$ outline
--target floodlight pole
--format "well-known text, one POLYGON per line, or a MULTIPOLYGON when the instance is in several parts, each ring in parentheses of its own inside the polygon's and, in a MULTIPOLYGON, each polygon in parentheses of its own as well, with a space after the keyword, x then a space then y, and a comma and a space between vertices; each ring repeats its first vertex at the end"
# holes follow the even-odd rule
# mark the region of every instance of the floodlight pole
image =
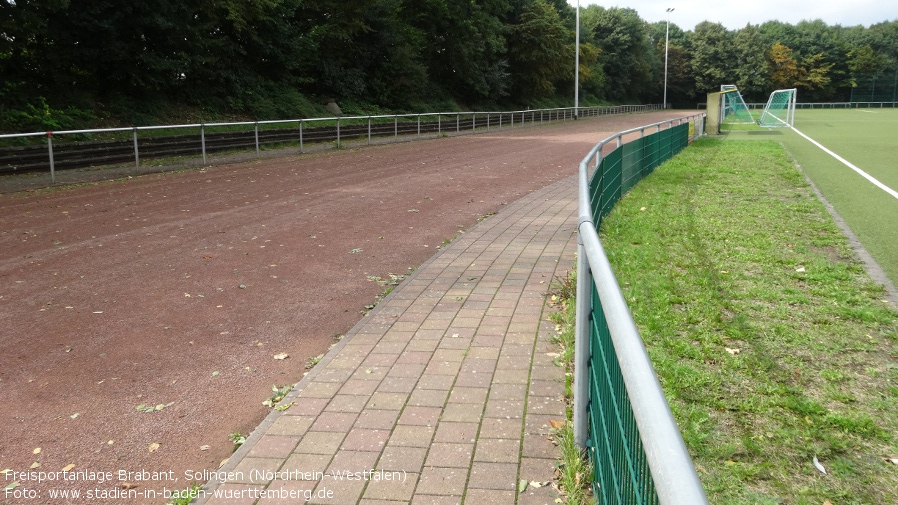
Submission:
POLYGON ((664 80, 664 95, 663 100, 664 108, 667 109, 667 91, 668 69, 669 36, 670 14, 676 8, 666 8, 667 16, 666 34, 665 41, 665 57, 664 80))
POLYGON ((580 7, 579 0, 577 0, 575 23, 576 23, 575 64, 575 80, 574 85, 575 89, 574 104, 574 116, 576 120, 579 116, 579 54, 580 20, 579 22, 580 7))

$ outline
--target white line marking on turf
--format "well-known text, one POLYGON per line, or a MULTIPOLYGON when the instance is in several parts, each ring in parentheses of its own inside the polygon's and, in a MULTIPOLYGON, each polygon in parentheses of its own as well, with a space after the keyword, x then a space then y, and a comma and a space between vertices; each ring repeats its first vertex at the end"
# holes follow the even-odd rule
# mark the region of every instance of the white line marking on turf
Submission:
POLYGON ((895 198, 898 199, 898 191, 893 190, 853 164, 843 158, 824 146, 793 127, 792 129, 801 136, 854 171, 875 185, 895 198))

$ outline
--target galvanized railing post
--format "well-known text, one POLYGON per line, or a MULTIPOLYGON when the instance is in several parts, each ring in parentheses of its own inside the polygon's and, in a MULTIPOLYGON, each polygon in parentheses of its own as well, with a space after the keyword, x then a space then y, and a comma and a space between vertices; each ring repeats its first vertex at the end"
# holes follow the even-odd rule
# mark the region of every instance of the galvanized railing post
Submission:
MULTIPOLYGON (((581 235, 578 232, 578 245, 576 295, 576 315, 575 324, 574 375, 573 391, 574 399, 573 420, 574 440, 576 445, 581 448, 586 448, 589 429, 588 425, 589 391, 588 369, 591 356, 590 349, 591 284, 592 279, 581 235)), ((581 224, 584 217, 580 216, 581 224)))
POLYGON ((440 136, 442 135, 441 130, 441 114, 438 113, 437 115, 438 121, 438 136, 440 136))
POLYGON ((367 124, 368 128, 367 135, 367 144, 369 145, 371 144, 371 140, 372 132, 371 133, 372 127, 372 119, 370 115, 368 118, 367 124))
POLYGON ((298 122, 299 136, 299 141, 300 153, 304 152, 303 126, 303 121, 301 118, 298 122))
POLYGON ((204 124, 205 123, 201 124, 201 144, 203 164, 205 166, 207 162, 206 155, 205 131, 205 126, 204 124))
POLYGON ((340 127, 340 119, 339 116, 336 120, 336 147, 338 150, 341 146, 340 127))
POLYGON ((417 116, 417 137, 420 137, 421 133, 421 116, 419 113, 417 116))
POLYGON ((135 126, 133 129, 133 144, 135 160, 135 170, 139 171, 140 166, 140 162, 138 144, 138 130, 135 126))
POLYGON ((476 113, 472 113, 472 131, 476 132, 476 113))
POLYGON ((259 132, 258 121, 255 121, 254 126, 254 136, 256 152, 258 154, 260 153, 259 136, 259 132))
POLYGON ((398 117, 396 116, 394 116, 394 140, 398 140, 398 117))
POLYGON ((456 132, 459 133, 460 133, 460 113, 456 113, 456 132))
POLYGON ((48 131, 46 132, 48 143, 48 150, 50 167, 51 183, 55 183, 55 165, 53 147, 52 141, 53 131, 48 131))

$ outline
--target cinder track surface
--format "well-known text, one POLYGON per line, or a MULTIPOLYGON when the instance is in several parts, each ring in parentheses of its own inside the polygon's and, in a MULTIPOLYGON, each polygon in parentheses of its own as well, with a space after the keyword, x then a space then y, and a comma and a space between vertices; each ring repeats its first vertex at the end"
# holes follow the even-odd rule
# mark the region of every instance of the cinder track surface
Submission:
MULTIPOLYGON (((323 354, 335 338, 353 326, 384 287, 368 278, 404 274, 428 259, 443 242, 519 197, 575 173, 577 163, 594 143, 614 132, 684 114, 676 111, 571 121, 550 126, 259 161, 143 177, 42 193, 0 195, 0 469, 26 470, 37 461, 40 470, 57 471, 71 464, 81 471, 157 471, 214 470, 234 449, 228 434, 249 432, 268 413, 262 402, 270 396, 272 385, 294 384, 303 376, 307 358, 323 354), (137 411, 138 405, 163 407, 153 412, 137 411)), ((69 482, 65 488, 115 488, 121 483, 69 482)), ((54 503, 45 492, 55 485, 22 483, 22 487, 41 490, 44 503, 54 503)))

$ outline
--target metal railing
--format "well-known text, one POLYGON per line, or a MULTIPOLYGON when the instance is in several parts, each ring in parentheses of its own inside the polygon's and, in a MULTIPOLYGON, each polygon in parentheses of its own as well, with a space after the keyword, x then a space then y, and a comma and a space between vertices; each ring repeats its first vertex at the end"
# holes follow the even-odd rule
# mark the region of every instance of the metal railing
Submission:
POLYGON ((576 444, 587 449, 594 466, 594 495, 600 504, 632 504, 699 505, 708 503, 690 457, 625 300, 598 237, 597 229, 602 219, 629 189, 663 162, 687 146, 691 137, 703 135, 705 114, 655 124, 618 133, 598 143, 579 164, 579 205, 574 400, 574 435, 576 444), (603 149, 613 143, 615 149, 603 155, 603 149))
POLYGON ((38 132, 0 135, 0 139, 45 138, 46 146, 13 147, 0 149, 0 173, 49 170, 51 182, 55 182, 57 169, 133 162, 136 171, 144 160, 182 156, 202 157, 202 165, 208 164, 207 155, 211 152, 253 150, 258 154, 265 146, 293 144, 303 153, 309 144, 339 148, 350 141, 371 145, 372 138, 405 139, 482 132, 582 117, 631 113, 661 109, 662 105, 623 105, 619 106, 542 109, 501 112, 464 112, 338 117, 246 122, 214 123, 38 132), (76 141, 54 146, 54 140, 66 136, 90 137, 97 134, 111 134, 119 138, 107 141, 76 141), (186 131, 182 135, 159 137, 158 130, 186 131))
MULTIPOLYGON (((796 103, 796 109, 844 109, 867 108, 894 108, 898 107, 898 102, 809 102, 805 103, 796 103)), ((746 106, 752 110, 765 108, 766 103, 747 103, 746 106)), ((702 102, 697 104, 697 109, 702 110, 707 109, 707 103, 702 102)))

